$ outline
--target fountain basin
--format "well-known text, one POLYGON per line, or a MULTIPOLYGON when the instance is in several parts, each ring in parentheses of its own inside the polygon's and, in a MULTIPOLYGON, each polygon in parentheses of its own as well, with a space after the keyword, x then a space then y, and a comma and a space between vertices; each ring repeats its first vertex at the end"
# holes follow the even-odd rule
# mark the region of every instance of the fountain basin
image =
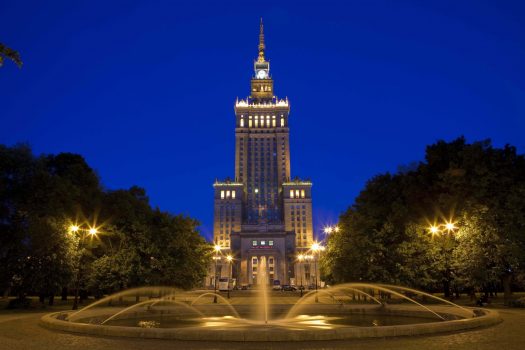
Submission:
MULTIPOLYGON (((114 336, 159 339, 221 341, 305 341, 328 340, 345 340, 349 339, 421 335, 465 330, 493 325, 502 321, 496 311, 484 309, 475 309, 476 317, 467 317, 459 310, 452 307, 442 306, 432 308, 439 314, 444 317, 445 321, 433 321, 428 314, 408 305, 390 305, 386 307, 380 307, 368 305, 355 306, 351 309, 343 307, 336 308, 332 306, 319 305, 307 311, 311 315, 320 314, 334 318, 345 315, 377 315, 379 319, 383 316, 407 317, 421 319, 421 323, 400 324, 381 326, 360 326, 332 323, 316 323, 315 318, 311 325, 305 326, 297 320, 271 321, 267 324, 243 319, 231 318, 225 320, 235 320, 233 326, 227 323, 223 326, 206 327, 201 324, 170 328, 143 328, 136 326, 126 326, 106 324, 94 324, 84 323, 83 319, 74 322, 66 320, 71 313, 58 312, 43 316, 40 322, 46 328, 57 330, 101 336, 114 336)), ((140 309, 124 318, 132 324, 146 316, 140 309)), ((96 318, 98 314, 102 318, 108 315, 108 310, 100 309, 84 316, 88 318, 96 318)), ((169 308, 164 308, 164 313, 162 317, 169 317, 169 308)))

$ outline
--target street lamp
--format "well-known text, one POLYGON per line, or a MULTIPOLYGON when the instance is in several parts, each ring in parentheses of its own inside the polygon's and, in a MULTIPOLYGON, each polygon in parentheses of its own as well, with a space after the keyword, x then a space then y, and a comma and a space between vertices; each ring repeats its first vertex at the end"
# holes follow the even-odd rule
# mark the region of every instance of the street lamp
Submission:
POLYGON ((214 298, 213 303, 217 303, 217 262, 219 258, 218 255, 221 249, 221 247, 220 245, 216 245, 214 246, 215 254, 215 258, 214 256, 215 262, 215 267, 214 276, 215 274, 214 281, 214 298))
POLYGON ((303 262, 305 258, 305 255, 301 254, 298 257, 298 259, 300 263, 300 269, 299 273, 300 277, 300 295, 302 298, 303 294, 303 279, 302 279, 304 268, 303 262))
POLYGON ((429 228, 430 233, 432 233, 434 235, 440 232, 439 227, 435 225, 431 225, 429 228))
POLYGON ((338 233, 340 229, 338 225, 334 225, 332 226, 327 226, 323 228, 323 232, 328 235, 332 233, 338 233))
POLYGON ((230 289, 231 271, 233 257, 230 255, 229 254, 226 258, 229 264, 228 268, 228 277, 227 294, 227 298, 230 299, 230 289))
POLYGON ((315 301, 317 304, 318 300, 318 278, 317 261, 317 257, 316 253, 319 253, 322 248, 317 242, 314 242, 311 247, 312 253, 313 251, 315 278, 315 301))
POLYGON ((451 272, 451 268, 449 264, 452 257, 452 249, 450 245, 451 241, 454 237, 455 231, 457 227, 453 221, 448 221, 443 224, 436 225, 436 224, 431 225, 428 229, 430 233, 434 236, 440 233, 441 245, 441 253, 444 257, 445 264, 443 274, 443 289, 444 295, 447 299, 450 295, 451 272))
POLYGON ((446 230, 449 232, 453 232, 456 228, 455 223, 451 222, 447 222, 445 225, 446 230))
MULTIPOLYGON (((89 233, 92 238, 98 234, 98 229, 94 227, 87 229, 82 228, 75 224, 74 224, 69 227, 69 231, 75 234, 79 234, 79 239, 77 247, 77 251, 80 252, 85 238, 86 238, 86 233, 89 233)), ((74 300, 72 309, 77 311, 78 307, 79 289, 81 274, 82 252, 78 262, 77 272, 76 270, 75 289, 74 300)))

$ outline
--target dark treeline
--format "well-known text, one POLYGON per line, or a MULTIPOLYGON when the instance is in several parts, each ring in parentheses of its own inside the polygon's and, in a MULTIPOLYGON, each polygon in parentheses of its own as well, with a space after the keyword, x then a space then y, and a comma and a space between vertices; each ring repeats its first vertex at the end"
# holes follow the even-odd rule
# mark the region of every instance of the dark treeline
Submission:
POLYGON ((451 142, 441 141, 427 147, 425 161, 401 169, 395 174, 381 174, 371 179, 349 209, 341 215, 339 225, 340 231, 329 235, 322 265, 325 276, 331 283, 361 281, 392 283, 406 285, 430 291, 442 290, 447 297, 462 292, 472 293, 476 291, 491 293, 503 290, 507 302, 511 295, 512 288, 523 287, 525 272, 525 157, 516 153, 515 147, 493 148, 489 140, 468 144, 463 137, 451 142))
POLYGON ((105 190, 94 172, 80 155, 66 153, 36 156, 26 144, 9 147, 0 145, 0 291, 4 296, 15 295, 23 299, 27 294, 40 295, 42 299, 56 295, 71 293, 78 279, 83 295, 89 292, 97 296, 136 286, 163 285, 190 288, 200 283, 204 277, 209 256, 209 247, 197 231, 198 222, 191 218, 183 216, 175 216, 151 207, 144 189, 136 187, 125 190, 105 190), (90 228, 97 228, 96 236, 88 233, 90 228), (75 225, 79 227, 75 233, 71 228, 75 225))

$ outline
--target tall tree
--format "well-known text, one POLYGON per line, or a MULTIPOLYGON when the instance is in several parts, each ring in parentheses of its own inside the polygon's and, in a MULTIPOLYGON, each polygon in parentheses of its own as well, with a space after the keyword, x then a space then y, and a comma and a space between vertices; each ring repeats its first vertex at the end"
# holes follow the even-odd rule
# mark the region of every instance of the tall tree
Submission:
POLYGON ((478 288, 497 279, 505 292, 505 296, 508 301, 512 280, 524 272, 525 260, 525 158, 517 153, 514 147, 493 148, 489 140, 470 144, 462 137, 450 142, 441 141, 427 147, 425 161, 393 175, 387 174, 377 176, 370 180, 351 206, 340 218, 340 232, 329 237, 327 251, 323 264, 325 272, 337 282, 363 280, 382 282, 396 281, 422 288, 432 289, 441 283, 445 294, 449 296, 451 288, 470 287, 475 283, 478 288), (443 224, 456 220, 456 228, 447 231, 443 224), (429 225, 440 225, 433 236, 428 230, 429 225), (479 253, 468 256, 469 251, 479 253))

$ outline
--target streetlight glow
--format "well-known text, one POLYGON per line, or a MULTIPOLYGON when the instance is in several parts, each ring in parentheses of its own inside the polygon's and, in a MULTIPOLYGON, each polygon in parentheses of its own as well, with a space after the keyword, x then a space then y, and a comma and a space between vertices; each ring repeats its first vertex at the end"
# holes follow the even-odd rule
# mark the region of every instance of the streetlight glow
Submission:
POLYGON ((331 234, 333 231, 333 227, 331 226, 326 226, 324 229, 324 233, 327 234, 331 234))
POLYGON ((228 262, 231 262, 233 259, 234 258, 230 255, 229 254, 226 258, 228 262))
POLYGON ((456 229, 456 227, 454 223, 452 222, 448 222, 445 225, 445 229, 446 227, 447 231, 452 231, 456 229))
POLYGON ((311 247, 312 251, 316 252, 317 251, 320 249, 320 245, 316 242, 314 242, 311 247))
POLYGON ((298 259, 301 263, 305 258, 306 257, 302 254, 301 253, 298 257, 298 259))
POLYGON ((94 228, 90 228, 88 232, 89 232, 90 236, 91 234, 92 236, 97 234, 98 233, 98 229, 94 228))
POLYGON ((439 228, 437 226, 433 225, 431 227, 430 225, 429 231, 433 234, 437 234, 439 232, 439 228))
POLYGON ((72 225, 69 227, 70 231, 75 233, 79 231, 80 227, 79 229, 79 226, 75 225, 72 225))
POLYGON ((215 245, 214 248, 215 251, 218 252, 221 250, 221 246, 219 245, 215 245))

